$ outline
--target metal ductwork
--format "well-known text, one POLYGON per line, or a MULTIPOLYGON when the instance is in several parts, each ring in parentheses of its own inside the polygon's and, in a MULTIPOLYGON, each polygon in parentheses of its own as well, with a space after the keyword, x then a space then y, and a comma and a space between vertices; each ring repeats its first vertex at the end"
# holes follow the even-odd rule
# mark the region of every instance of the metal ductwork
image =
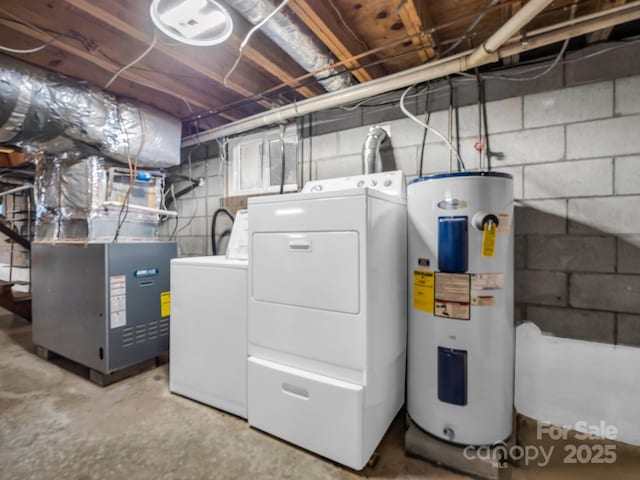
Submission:
MULTIPOLYGON (((317 37, 307 28, 294 19, 292 14, 285 11, 279 11, 260 30, 281 48, 304 69, 310 73, 336 63, 335 59, 317 37)), ((236 10, 251 23, 255 25, 263 20, 276 9, 277 5, 273 4, 272 0, 225 0, 227 4, 236 10)), ((350 86, 350 75, 335 75, 339 71, 332 69, 322 72, 315 76, 323 87, 328 91, 337 91, 350 86)))
POLYGON ((136 159, 141 167, 167 167, 179 165, 181 125, 179 120, 155 109, 134 101, 119 99, 86 83, 27 64, 7 56, 0 55, 0 144, 21 148, 26 152, 42 152, 79 159, 91 155, 103 155, 125 164, 131 159, 136 159))
POLYGON ((365 174, 375 173, 379 171, 390 171, 396 169, 393 151, 389 134, 381 126, 372 126, 370 129, 363 145, 362 154, 362 173, 365 174))

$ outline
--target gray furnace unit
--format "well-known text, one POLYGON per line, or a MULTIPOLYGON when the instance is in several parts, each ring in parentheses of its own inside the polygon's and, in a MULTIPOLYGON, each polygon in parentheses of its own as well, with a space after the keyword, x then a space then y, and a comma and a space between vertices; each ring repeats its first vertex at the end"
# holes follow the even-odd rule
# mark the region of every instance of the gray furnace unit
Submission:
POLYGON ((168 242, 149 242, 145 243, 59 244, 32 244, 33 340, 35 345, 84 365, 97 372, 107 375, 153 358, 169 350, 170 285, 170 260, 176 256, 176 244, 168 242))

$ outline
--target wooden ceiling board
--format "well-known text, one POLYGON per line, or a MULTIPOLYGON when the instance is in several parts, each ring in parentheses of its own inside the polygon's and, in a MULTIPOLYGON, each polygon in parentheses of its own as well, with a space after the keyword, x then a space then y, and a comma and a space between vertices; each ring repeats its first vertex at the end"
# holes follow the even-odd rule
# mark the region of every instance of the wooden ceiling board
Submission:
POLYGON ((343 17, 357 35, 371 48, 377 48, 404 40, 405 42, 385 50, 374 56, 363 59, 362 63, 388 58, 393 58, 383 63, 385 69, 391 73, 400 71, 423 62, 412 40, 407 37, 411 34, 403 22, 394 0, 333 0, 343 13, 343 17), (404 54, 403 56, 395 57, 404 54))
MULTIPOLYGON (((104 85, 121 66, 132 60, 132 51, 138 52, 144 50, 144 45, 121 35, 116 35, 105 29, 100 30, 89 21, 78 22, 78 17, 71 13, 60 19, 56 16, 46 15, 40 10, 28 10, 21 4, 15 3, 5 10, 22 18, 28 17, 30 21, 39 26, 62 32, 75 32, 97 43, 98 49, 91 51, 78 41, 67 37, 60 37, 54 44, 71 54, 95 64, 103 74, 94 76, 93 82, 98 86, 104 85), (100 40, 95 37, 94 31, 100 31, 100 40)), ((196 110, 207 110, 213 105, 222 105, 229 101, 230 95, 225 95, 210 89, 211 81, 202 76, 179 67, 175 61, 158 58, 153 62, 155 52, 151 52, 148 56, 118 78, 112 86, 128 80, 136 81, 142 85, 155 85, 156 94, 178 97, 181 103, 187 102, 196 110), (183 76, 193 73, 193 79, 183 76), (157 65, 164 66, 160 70, 157 65)), ((44 34, 15 22, 5 22, 5 25, 15 31, 20 31, 42 42, 50 40, 49 34, 44 34)), ((246 116, 249 111, 229 112, 228 120, 246 116)), ((60 2, 49 1, 46 8, 62 7, 60 2)), ((231 98, 239 100, 244 97, 232 93, 231 98)), ((176 116, 180 114, 176 111, 169 111, 176 116)), ((29 2, 25 2, 27 8, 29 2)))
MULTIPOLYGON (((269 88, 263 85, 259 88, 242 84, 242 75, 269 75, 267 83, 273 84, 282 82, 289 83, 306 72, 281 49, 258 30, 245 48, 243 58, 237 72, 231 77, 229 82, 232 87, 235 83, 239 83, 239 88, 231 88, 245 96, 248 89, 255 93, 269 88), (248 66, 253 71, 247 71, 247 60, 252 63, 248 66)), ((159 48, 163 53, 177 58, 189 67, 204 65, 210 68, 200 73, 210 77, 222 86, 222 79, 237 57, 240 43, 253 26, 233 10, 229 8, 234 24, 233 33, 227 41, 220 45, 209 47, 193 47, 181 45, 177 42, 162 35, 163 43, 159 48), (174 51, 180 51, 177 56, 174 51)), ((64 0, 86 11, 90 11, 103 18, 113 17, 109 23, 114 23, 113 18, 134 25, 149 25, 148 30, 154 28, 148 14, 150 1, 130 2, 126 0, 113 0, 101 3, 99 9, 88 0, 64 0)), ((301 95, 308 97, 323 93, 323 89, 319 85, 298 89, 301 95)))
MULTIPOLYGON (((46 69, 53 70, 71 77, 84 80, 97 85, 105 73, 93 64, 55 46, 51 46, 40 51, 26 55, 22 54, 7 54, 17 59, 46 69)), ((175 97, 159 95, 154 90, 126 80, 113 88, 113 93, 125 97, 132 98, 166 112, 176 111, 183 115, 188 115, 188 110, 183 101, 175 97)), ((41 43, 30 36, 4 27, 3 21, 0 20, 0 43, 20 49, 26 49, 34 47, 41 43)), ((212 118, 209 125, 221 124, 225 122, 212 118)))
MULTIPOLYGON (((184 119, 209 111, 219 112, 198 122, 198 128, 207 128, 254 114, 281 103, 321 94, 325 91, 311 76, 300 83, 299 78, 307 73, 262 32, 258 31, 246 47, 242 59, 225 88, 223 79, 237 58, 239 45, 253 26, 231 8, 235 31, 225 43, 209 47, 195 47, 181 44, 159 33, 156 46, 148 55, 122 74, 108 89, 119 95, 134 98, 184 119)), ((362 82, 407 69, 442 56, 490 4, 490 0, 291 0, 286 8, 293 12, 341 62, 351 69, 355 80, 362 82), (365 54, 372 49, 378 49, 372 54, 365 54)), ((150 0, 9 0, 0 2, 0 17, 13 14, 37 26, 65 34, 43 50, 32 54, 13 54, 16 58, 102 86, 112 77, 113 73, 142 53, 152 40, 154 28, 149 15, 150 0)), ((577 4, 575 15, 580 16, 623 4, 626 0, 556 0, 524 28, 523 33, 570 19, 572 4, 577 4)), ((453 54, 479 45, 523 6, 528 0, 503 0, 491 8, 464 41, 447 54, 453 54)), ((0 43, 19 48, 35 47, 50 40, 50 35, 14 21, 0 18, 0 43)), ((601 41, 609 36, 610 29, 591 36, 591 41, 601 41)), ((514 56, 505 62, 517 63, 520 57, 514 56)))
MULTIPOLYGON (((445 40, 440 52, 446 51, 448 46, 452 45, 453 41, 464 35, 475 19, 487 9, 485 16, 468 35, 469 38, 464 40, 456 49, 448 54, 453 54, 469 48, 477 47, 527 2, 523 0, 503 0, 497 5, 489 8, 490 0, 454 0, 445 2, 431 2, 431 11, 439 37, 445 40)), ((569 19, 571 7, 575 0, 555 0, 523 29, 524 32, 569 19)), ((576 16, 596 12, 596 0, 577 0, 577 7, 576 16)))
MULTIPOLYGON (((223 75, 230 69, 237 57, 237 49, 228 42, 208 47, 196 47, 180 44, 158 32, 158 41, 155 48, 149 55, 157 55, 161 58, 156 65, 166 69, 173 68, 183 72, 186 66, 190 71, 206 76, 220 84, 222 97, 234 92, 243 96, 248 96, 271 87, 276 83, 276 79, 266 72, 253 69, 245 62, 241 62, 235 75, 229 81, 229 91, 222 86, 223 75)), ((86 0, 50 0, 46 3, 54 6, 61 3, 74 5, 77 9, 84 8, 83 12, 91 11, 105 19, 112 16, 122 20, 127 25, 125 41, 129 43, 129 47, 124 49, 114 42, 114 37, 123 37, 121 28, 116 30, 106 19, 107 28, 98 29, 93 36, 105 51, 112 44, 116 47, 109 50, 111 54, 126 55, 128 61, 148 46, 152 38, 153 26, 149 17, 147 1, 125 2, 114 0, 93 5, 86 0), (103 33, 109 29, 113 34, 102 39, 97 36, 103 33)), ((38 4, 42 4, 37 0, 26 0, 38 4)))
POLYGON ((394 0, 394 4, 395 9, 411 38, 412 44, 418 48, 417 52, 423 63, 436 56, 434 49, 429 37, 425 35, 418 35, 426 28, 425 25, 433 24, 430 12, 428 8, 427 2, 419 0, 394 0))
MULTIPOLYGON (((344 14, 335 0, 292 0, 288 5, 296 15, 326 46, 341 62, 367 50, 370 46, 359 38, 344 20, 344 14)), ((346 63, 347 68, 354 68, 352 74, 359 82, 365 82, 385 75, 385 69, 378 65, 374 65, 366 68, 357 69, 361 62, 353 60, 346 63)))
MULTIPOLYGON (((133 82, 156 91, 156 95, 174 97, 186 106, 187 102, 191 107, 186 109, 190 112, 194 109, 203 110, 208 108, 211 104, 211 95, 190 86, 186 78, 177 79, 171 75, 165 75, 161 73, 153 73, 159 69, 151 67, 154 64, 148 63, 150 71, 142 71, 138 68, 145 68, 145 63, 141 62, 136 69, 131 69, 123 73, 111 86, 115 87, 119 83, 133 82)), ((99 86, 104 85, 120 67, 120 65, 98 53, 87 50, 81 43, 68 38, 61 37, 54 44, 60 49, 65 51, 72 56, 82 59, 95 65, 93 74, 95 79, 91 81, 99 86)), ((18 23, 5 21, 5 25, 15 31, 31 37, 41 43, 49 40, 51 36, 36 31, 18 23)), ((244 117, 248 112, 241 111, 234 112, 230 111, 224 115, 229 120, 244 117)), ((36 15, 32 13, 31 17, 33 21, 46 26, 45 18, 36 15)), ((168 113, 177 114, 173 110, 168 113)), ((219 101, 224 103, 224 99, 219 101)))

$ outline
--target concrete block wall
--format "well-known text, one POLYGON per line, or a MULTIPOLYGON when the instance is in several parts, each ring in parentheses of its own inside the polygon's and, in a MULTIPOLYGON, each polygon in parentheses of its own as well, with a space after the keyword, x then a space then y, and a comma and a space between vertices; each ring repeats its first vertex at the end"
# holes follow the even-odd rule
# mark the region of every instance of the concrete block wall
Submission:
MULTIPOLYGON (((640 76, 631 76, 494 101, 487 104, 491 150, 504 153, 503 160, 492 160, 493 169, 514 175, 516 252, 516 320, 532 320, 544 331, 558 336, 611 343, 640 346, 640 100, 640 76)), ((305 138, 303 171, 316 180, 361 173, 360 149, 369 127, 365 126, 305 138)), ((396 162, 410 180, 417 177, 423 129, 408 118, 382 122, 390 125, 396 162)), ((478 137, 478 110, 476 104, 459 108, 461 154, 469 170, 479 168, 479 154, 472 148, 478 137)), ((428 134, 425 150, 423 174, 448 171, 449 151, 435 135, 428 134)), ((447 110, 432 113, 430 124, 445 134, 447 130, 447 110)))
MULTIPOLYGON (((177 205, 170 205, 168 209, 178 211, 177 228, 176 227, 176 219, 172 218, 160 225, 159 235, 162 240, 177 239, 179 256, 196 256, 211 255, 211 218, 216 209, 220 207, 224 194, 224 166, 219 157, 205 158, 191 161, 191 166, 185 161, 173 173, 196 179, 200 178, 204 179, 204 184, 177 200, 177 205)), ((217 231, 219 232, 231 226, 226 217, 220 216, 217 231)), ((177 192, 191 184, 188 180, 181 180, 174 185, 174 191, 177 192)), ((168 194, 167 200, 172 196, 168 194)))
MULTIPOLYGON (((516 298, 515 321, 533 320, 543 331, 559 336, 618 344, 640 346, 640 74, 631 62, 622 62, 613 55, 565 66, 564 71, 554 71, 537 83, 515 84, 502 81, 487 82, 488 97, 497 99, 487 104, 491 150, 503 154, 502 160, 492 160, 493 169, 514 175, 516 252, 516 298), (516 93, 505 99, 505 92, 516 93)), ((399 118, 396 106, 362 111, 356 115, 336 111, 316 113, 310 135, 303 135, 300 163, 303 181, 359 174, 361 170, 360 150, 369 127, 376 122, 390 127, 396 162, 410 180, 417 177, 423 129, 408 118, 399 118)), ((220 204, 224 189, 220 160, 209 151, 209 160, 192 162, 192 175, 207 178, 206 184, 178 201, 180 220, 178 239, 180 256, 210 254, 210 217, 220 204)), ((473 145, 478 139, 478 109, 469 93, 465 105, 459 108, 460 152, 470 170, 479 168, 479 156, 473 145)), ((432 134, 428 134, 424 155, 423 174, 448 171, 449 150, 432 134)), ((429 123, 446 134, 449 114, 440 100, 429 123)), ((422 116, 424 103, 415 98, 410 108, 422 116)), ((171 219, 161 230, 167 239, 173 228, 171 219)), ((180 171, 188 175, 188 164, 184 162, 180 171)))

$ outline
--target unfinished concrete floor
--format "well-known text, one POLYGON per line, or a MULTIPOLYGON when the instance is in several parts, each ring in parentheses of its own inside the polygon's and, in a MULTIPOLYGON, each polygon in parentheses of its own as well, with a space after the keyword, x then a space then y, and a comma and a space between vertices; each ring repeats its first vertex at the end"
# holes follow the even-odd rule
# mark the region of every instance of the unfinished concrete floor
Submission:
POLYGON ((44 361, 34 354, 29 323, 2 310, 0 314, 0 479, 166 479, 349 479, 364 476, 375 478, 464 478, 419 460, 405 457, 403 449, 403 421, 398 418, 380 448, 380 457, 375 467, 356 473, 251 428, 242 419, 169 393, 167 364, 104 388, 93 385, 83 371, 64 359, 44 361))
MULTIPOLYGON (((381 443, 377 464, 360 472, 352 471, 250 428, 243 420, 168 392, 168 364, 104 388, 89 383, 87 372, 63 358, 46 362, 34 354, 29 323, 0 309, 0 479, 128 479, 289 479, 423 478, 456 479, 467 478, 404 455, 404 419, 400 414, 381 443)), ((562 478, 637 478, 637 468, 626 470, 611 469, 575 470, 565 467, 537 470, 514 470, 513 479, 562 478)))

